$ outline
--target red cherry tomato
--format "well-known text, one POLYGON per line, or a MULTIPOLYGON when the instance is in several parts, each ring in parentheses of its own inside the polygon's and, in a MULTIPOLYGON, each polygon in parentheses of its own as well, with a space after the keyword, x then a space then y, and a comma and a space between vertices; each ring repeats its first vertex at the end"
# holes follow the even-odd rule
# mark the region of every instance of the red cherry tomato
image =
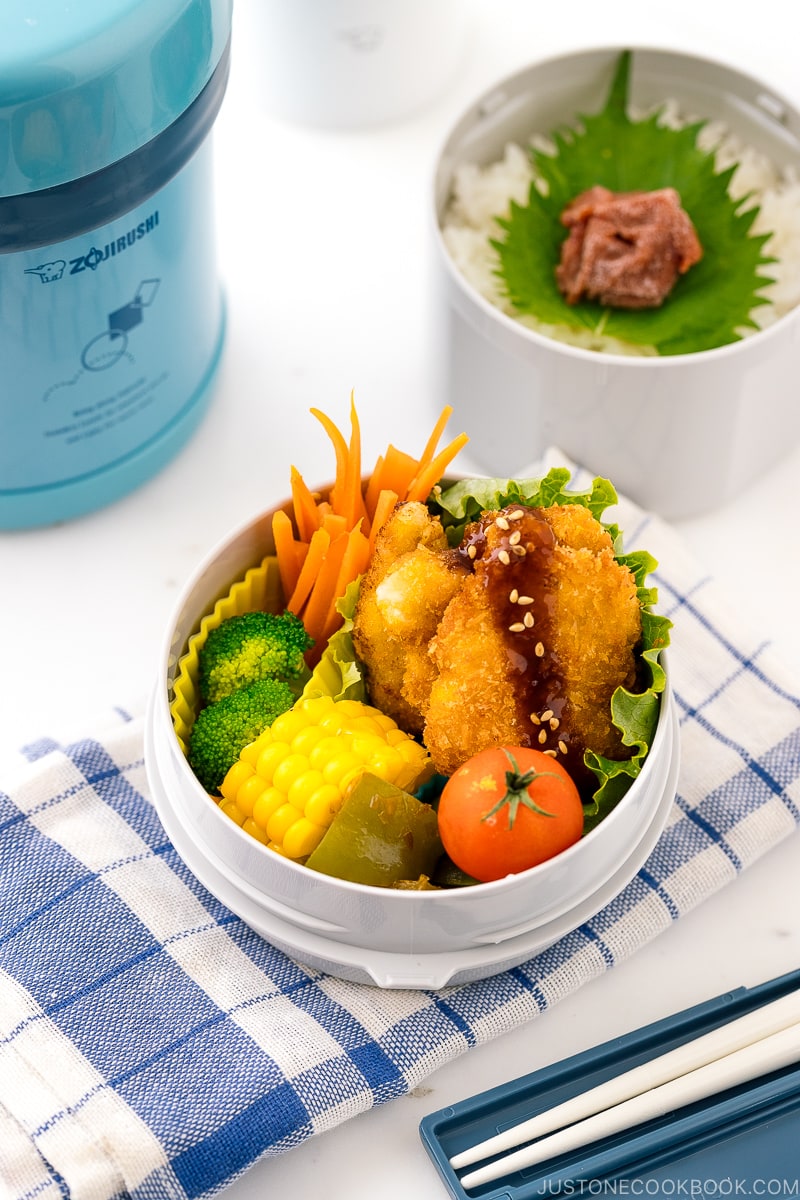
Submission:
POLYGON ((577 787, 566 770, 553 757, 531 748, 501 746, 489 748, 473 756, 450 777, 441 794, 438 810, 439 830, 446 853, 460 869, 480 882, 486 882, 528 869, 554 856, 580 839, 583 829, 583 808, 577 787))

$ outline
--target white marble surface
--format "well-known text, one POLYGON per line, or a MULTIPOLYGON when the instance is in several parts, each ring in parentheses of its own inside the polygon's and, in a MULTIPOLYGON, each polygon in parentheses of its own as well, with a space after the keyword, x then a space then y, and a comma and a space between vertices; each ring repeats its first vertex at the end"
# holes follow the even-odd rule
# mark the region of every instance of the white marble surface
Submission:
MULTIPOLYGON (((219 248, 229 310, 229 337, 216 401, 195 438, 161 476, 112 507, 61 527, 0 535, 0 746, 7 748, 44 734, 67 737, 90 730, 95 715, 114 705, 141 708, 150 689, 161 635, 184 576, 229 528, 286 493, 290 461, 312 480, 330 475, 329 446, 307 409, 316 404, 344 423, 353 387, 364 431, 365 462, 372 461, 387 439, 414 451, 438 412, 432 339, 428 194, 435 154, 451 123, 475 94, 534 57, 595 44, 653 44, 709 53, 756 73, 799 102, 795 47, 800 18, 779 0, 746 7, 678 0, 668 8, 625 1, 595 8, 580 0, 569 9, 515 0, 476 2, 473 35, 456 78, 438 102, 413 119, 378 129, 336 134, 282 123, 255 106, 253 45, 235 45, 231 86, 215 131, 219 248)), ((229 1200, 253 1200, 262 1195, 307 1197, 318 1193, 355 1200, 445 1194, 418 1139, 418 1122, 430 1111, 739 984, 752 984, 800 965, 800 910, 795 899, 800 847, 796 834, 656 942, 529 1025, 440 1069, 414 1094, 363 1115, 277 1159, 261 1163, 228 1190, 229 1200)), ((772 474, 720 511, 679 523, 687 542, 748 619, 758 623, 800 679, 800 642, 796 614, 800 572, 796 512, 800 449, 795 448, 772 474)))

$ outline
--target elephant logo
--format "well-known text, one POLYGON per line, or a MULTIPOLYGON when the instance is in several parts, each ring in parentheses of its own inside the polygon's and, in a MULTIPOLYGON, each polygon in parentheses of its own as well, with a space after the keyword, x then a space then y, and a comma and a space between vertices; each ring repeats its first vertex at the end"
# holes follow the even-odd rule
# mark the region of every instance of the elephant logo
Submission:
POLYGON ((38 276, 43 284, 50 283, 61 279, 63 275, 66 265, 64 260, 59 259, 52 262, 44 263, 34 268, 26 269, 24 273, 38 276))

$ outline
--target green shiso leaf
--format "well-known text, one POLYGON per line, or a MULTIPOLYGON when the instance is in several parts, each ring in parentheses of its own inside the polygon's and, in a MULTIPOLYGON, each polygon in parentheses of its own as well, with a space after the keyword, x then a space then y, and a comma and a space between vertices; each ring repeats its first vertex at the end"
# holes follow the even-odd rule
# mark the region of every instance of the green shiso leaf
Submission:
POLYGON ((670 640, 671 620, 651 610, 657 599, 657 588, 646 585, 646 578, 657 566, 656 560, 645 550, 622 553, 622 538, 618 525, 601 520, 605 510, 617 502, 617 493, 609 480, 599 477, 594 479, 590 487, 581 491, 568 489, 570 471, 565 468, 552 468, 543 478, 520 480, 476 478, 458 481, 429 501, 429 508, 439 515, 451 545, 460 543, 466 525, 486 510, 494 511, 518 502, 536 508, 555 504, 578 504, 589 509, 610 535, 618 562, 629 568, 635 578, 642 622, 642 640, 640 648, 640 691, 633 692, 621 687, 616 689, 611 700, 612 721, 620 731, 623 744, 631 749, 630 757, 613 761, 588 750, 584 761, 598 781, 592 799, 584 804, 584 831, 588 832, 618 803, 640 771, 652 743, 667 679, 659 657, 670 640))
POLYGON ((525 206, 512 201, 508 217, 497 219, 505 237, 492 242, 499 255, 499 276, 515 310, 552 325, 583 329, 655 349, 663 356, 708 350, 741 339, 740 329, 756 327, 751 312, 768 301, 758 292, 773 280, 761 273, 763 267, 776 260, 762 253, 770 234, 753 236, 750 231, 758 211, 746 198, 732 199, 727 192, 735 166, 716 172, 714 153, 699 149, 696 138, 706 121, 672 129, 660 123, 660 111, 635 122, 627 113, 632 54, 626 50, 619 58, 604 108, 596 114, 577 116, 575 125, 550 134, 556 153, 531 150, 536 177, 525 206), (680 278, 660 308, 634 311, 608 308, 587 300, 569 306, 557 288, 555 271, 567 232, 560 219, 562 211, 577 195, 597 184, 616 192, 675 188, 696 229, 704 257, 680 278))

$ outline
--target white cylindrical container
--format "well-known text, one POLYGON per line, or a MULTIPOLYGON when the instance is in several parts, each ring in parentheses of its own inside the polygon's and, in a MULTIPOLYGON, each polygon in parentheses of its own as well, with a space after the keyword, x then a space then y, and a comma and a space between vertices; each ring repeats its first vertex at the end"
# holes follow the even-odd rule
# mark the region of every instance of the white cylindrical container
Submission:
POLYGON ((243 0, 236 12, 237 39, 241 42, 244 67, 252 83, 254 93, 269 113, 290 120, 319 127, 350 129, 372 126, 408 117, 433 100, 445 89, 464 51, 472 0, 243 0))
MULTIPOLYGON (((668 518, 700 513, 732 499, 800 440, 800 414, 796 383, 800 349, 800 308, 792 309, 767 328, 728 345, 708 351, 664 357, 638 357, 588 350, 559 342, 519 323, 479 294, 454 263, 441 232, 456 169, 466 162, 483 166, 500 160, 509 141, 525 145, 535 133, 546 133, 573 121, 577 112, 596 112, 603 104, 620 49, 600 49, 575 53, 529 66, 480 97, 449 133, 437 162, 433 195, 444 389, 471 438, 471 453, 487 473, 507 477, 551 445, 611 480, 620 491, 668 518)), ((633 52, 631 99, 644 108, 675 99, 684 111, 704 119, 720 120, 745 143, 763 151, 778 166, 800 169, 800 112, 763 84, 727 66, 680 53, 639 48, 633 52)))
POLYGON ((177 692, 189 703, 181 666, 190 640, 219 598, 273 552, 272 509, 243 524, 212 550, 185 585, 165 634, 157 679, 146 721, 145 762, 154 802, 169 837, 190 869, 214 894, 268 940, 301 961, 345 978, 387 987, 437 987, 490 975, 522 962, 585 921, 618 894, 644 864, 665 824, 675 796, 680 758, 677 712, 669 683, 661 697, 657 727, 641 771, 614 809, 577 843, 536 867, 477 887, 417 891, 367 886, 315 872, 269 849, 239 827, 215 804, 193 774, 178 738, 172 712, 177 692))

